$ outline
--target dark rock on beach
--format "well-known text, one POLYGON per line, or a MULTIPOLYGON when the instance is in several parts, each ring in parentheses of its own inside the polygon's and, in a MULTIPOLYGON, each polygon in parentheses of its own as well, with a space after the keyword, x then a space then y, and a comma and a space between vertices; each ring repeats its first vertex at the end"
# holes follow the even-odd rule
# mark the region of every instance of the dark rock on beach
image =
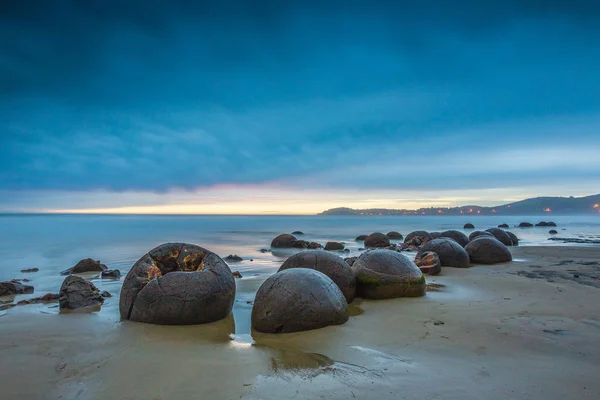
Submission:
POLYGON ((363 241, 367 239, 368 235, 360 235, 355 238, 355 241, 363 241))
POLYGON ((101 305, 103 304, 104 300, 96 286, 92 283, 78 276, 71 275, 66 278, 61 285, 59 301, 60 309, 68 309, 72 310, 83 309, 88 309, 92 311, 98 310, 101 305))
POLYGON ((442 232, 437 232, 437 231, 435 232, 430 232, 429 234, 431 238, 431 239, 435 239, 441 237, 442 232))
POLYGON ((543 221, 538 222, 535 226, 538 227, 546 227, 548 226, 547 222, 543 221))
POLYGON ((519 240, 517 236, 513 233, 509 231, 506 231, 506 234, 510 237, 512 244, 512 246, 519 246, 519 240))
POLYGON ((384 299, 402 297, 416 297, 425 295, 426 289, 425 279, 420 269, 406 256, 398 252, 386 250, 372 250, 364 253, 355 261, 352 267, 355 272, 357 283, 357 296, 370 299, 384 299))
POLYGON ((414 262, 417 266, 424 274, 431 275, 437 275, 442 271, 442 266, 437 253, 433 252, 424 252, 416 257, 414 262))
POLYGON ((549 227, 555 227, 558 225, 554 222, 550 221, 551 222, 547 222, 546 226, 549 227))
POLYGON ((292 235, 303 235, 305 234, 301 231, 296 231, 292 232, 292 235))
POLYGON ((471 241, 478 237, 482 236, 486 236, 493 237, 493 234, 489 232, 485 231, 473 231, 469 236, 469 241, 471 241))
POLYGON ((324 250, 334 251, 339 250, 344 250, 345 246, 344 243, 336 242, 327 242, 325 246, 324 250))
POLYGON ((490 264, 503 263, 512 261, 512 255, 508 248, 502 243, 495 238, 487 237, 479 237, 468 244, 465 249, 469 255, 471 262, 475 264, 490 264))
POLYGON ((92 272, 99 272, 109 269, 106 265, 100 263, 100 261, 95 260, 88 258, 80 261, 74 266, 66 270, 61 272, 61 275, 68 275, 81 273, 92 272))
POLYGON ((404 243, 411 244, 418 246, 419 246, 426 243, 432 239, 431 235, 426 231, 415 231, 410 233, 405 237, 404 242, 404 243))
POLYGON ((300 268, 291 268, 277 273, 269 277, 260 287, 255 298, 251 316, 252 326, 256 331, 268 333, 285 333, 311 330, 333 325, 339 325, 344 323, 349 319, 347 302, 339 288, 328 276, 314 269, 300 268))
POLYGON ((269 249, 263 248, 259 250, 261 253, 268 253, 272 251, 269 249))
POLYGON ((469 238, 463 233, 459 231, 455 230, 449 230, 441 233, 440 237, 443 238, 449 238, 453 239, 459 244, 463 247, 467 245, 469 242, 469 238))
POLYGON ((352 266, 358 257, 356 256, 352 256, 354 257, 350 257, 344 258, 344 261, 350 266, 352 266))
POLYGON ((505 223, 498 225, 498 228, 509 228, 509 225, 505 223))
POLYGON ((469 256, 463 247, 452 239, 444 238, 438 238, 430 241, 422 247, 416 257, 421 257, 426 252, 436 252, 443 267, 469 268, 470 264, 469 256))
POLYGON ((551 230, 550 229, 549 234, 554 235, 558 233, 556 230, 551 230))
POLYGON ((11 280, 13 281, 0 282, 0 296, 5 296, 21 294, 29 294, 34 292, 34 286, 24 285, 17 280, 11 280))
POLYGON ((342 292, 348 303, 350 303, 354 300, 356 288, 356 282, 352 268, 345 260, 338 256, 323 250, 319 251, 302 252, 291 256, 282 264, 278 271, 281 271, 293 268, 302 268, 313 269, 323 273, 333 280, 342 292))
POLYGON ((377 248, 386 247, 390 246, 390 241, 388 237, 382 233, 378 232, 376 232, 371 234, 365 239, 364 243, 365 247, 370 248, 377 248))
POLYGON ((522 222, 517 226, 520 228, 526 228, 533 227, 533 224, 532 224, 528 222, 522 222))
POLYGON ((112 270, 106 270, 101 272, 101 278, 116 279, 120 278, 121 277, 121 273, 120 270, 116 269, 112 270))
POLYGON ((234 271, 232 274, 234 278, 242 278, 242 274, 238 271, 234 271))
POLYGON ((23 273, 34 273, 39 271, 39 268, 28 268, 30 269, 24 269, 20 271, 23 273))
POLYGON ((387 233, 386 236, 391 239, 396 239, 400 240, 403 239, 403 235, 396 231, 391 231, 387 233))
POLYGON ((112 297, 112 294, 109 292, 105 290, 105 291, 100 292, 100 295, 104 298, 108 298, 112 297))
POLYGON ((463 228, 466 229, 474 229, 475 227, 472 223, 468 223, 464 225, 463 228))
POLYGON ((512 241, 511 237, 507 233, 507 232, 502 229, 498 228, 491 228, 486 230, 489 232, 498 240, 506 246, 512 246, 512 241))
POLYGON ((226 261, 235 262, 239 262, 243 261, 243 258, 237 255, 228 255, 225 259, 226 261))
POLYGON ((303 240, 297 240, 293 242, 291 247, 293 248, 302 249, 319 249, 324 247, 320 244, 315 242, 311 242, 303 240))
POLYGON ((213 322, 226 317, 232 310, 236 289, 233 275, 227 264, 215 253, 196 245, 181 243, 167 243, 154 248, 137 261, 127 275, 122 286, 119 306, 121 317, 134 321, 170 325, 186 325, 213 322))
POLYGON ((272 240, 271 245, 272 248, 291 248, 293 243, 297 240, 293 235, 287 234, 281 234, 272 240))

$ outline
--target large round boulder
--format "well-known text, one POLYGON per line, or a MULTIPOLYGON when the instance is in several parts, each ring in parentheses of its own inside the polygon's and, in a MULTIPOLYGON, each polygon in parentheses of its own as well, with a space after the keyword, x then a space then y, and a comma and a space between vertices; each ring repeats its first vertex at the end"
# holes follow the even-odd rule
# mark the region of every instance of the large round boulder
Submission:
POLYGON ((519 240, 517 236, 513 233, 509 231, 506 231, 506 234, 510 237, 512 244, 512 246, 518 246, 519 244, 519 240))
POLYGON ((119 306, 121 318, 141 322, 170 325, 186 325, 213 322, 224 318, 231 312, 236 290, 234 278, 227 264, 217 255, 199 246, 181 243, 167 243, 154 248, 137 261, 127 275, 122 286, 119 306))
POLYGON ((269 277, 261 286, 257 292, 252 310, 251 318, 252 326, 256 331, 267 333, 285 333, 303 331, 321 328, 332 325, 339 325, 344 323, 349 319, 347 301, 337 285, 328 276, 314 269, 300 268, 291 268, 279 272, 269 277))
POLYGON ((294 243, 298 239, 294 236, 289 234, 281 234, 272 240, 271 245, 272 248, 292 248, 294 243))
POLYGON ((468 223, 464 225, 463 228, 466 229, 474 229, 475 227, 472 223, 468 223))
POLYGON ((427 231, 415 231, 410 233, 404 238, 404 243, 417 245, 418 246, 426 243, 433 238, 431 236, 427 231))
POLYGON ((470 264, 469 256, 463 247, 453 240, 448 238, 438 238, 430 241, 422 247, 416 257, 421 257, 426 252, 436 252, 443 267, 469 268, 470 264))
POLYGON ((486 230, 491 233, 494 237, 502 243, 507 246, 512 246, 512 240, 505 230, 498 228, 491 228, 486 230))
POLYGON ((348 303, 350 303, 354 300, 356 288, 356 282, 354 272, 348 262, 336 255, 323 250, 317 250, 298 253, 291 256, 282 264, 278 271, 281 271, 293 268, 304 268, 317 270, 332 279, 342 292, 348 303))
POLYGON ((441 233, 440 237, 443 238, 449 238, 454 240, 462 246, 467 246, 465 245, 469 243, 469 238, 463 233, 459 231, 455 230, 449 230, 441 233))
POLYGON ((372 248, 376 248, 387 247, 391 245, 389 238, 385 235, 382 233, 376 232, 371 234, 365 239, 364 243, 365 247, 372 248))
POLYGON ((438 275, 441 271, 442 267, 438 255, 434 252, 424 252, 416 257, 414 262, 417 266, 424 274, 431 275, 438 275))
POLYGON ((483 236, 493 237, 493 234, 489 232, 485 231, 473 231, 469 236, 469 241, 471 241, 478 237, 483 236))
POLYGON ((382 299, 402 297, 416 297, 425 295, 426 289, 426 284, 424 276, 418 267, 407 257, 399 252, 387 250, 372 250, 364 253, 356 259, 352 267, 355 272, 357 284, 357 295, 364 298, 373 299, 382 299))
POLYGON ((403 235, 396 231, 391 231, 386 234, 386 235, 388 238, 393 239, 401 240, 403 239, 403 235))
POLYGON ((471 262, 475 264, 490 264, 503 263, 512 261, 512 255, 508 248, 502 243, 494 238, 482 236, 474 240, 467 245, 465 249, 469 255, 471 262))

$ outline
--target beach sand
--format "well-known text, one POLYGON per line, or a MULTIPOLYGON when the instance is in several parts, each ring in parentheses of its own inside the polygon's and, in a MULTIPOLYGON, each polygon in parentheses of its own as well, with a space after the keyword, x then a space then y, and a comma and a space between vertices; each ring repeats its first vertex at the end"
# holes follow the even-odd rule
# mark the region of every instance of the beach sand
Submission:
POLYGON ((439 285, 422 298, 356 302, 352 307, 353 317, 344 325, 307 332, 282 335, 247 335, 252 294, 262 281, 255 279, 237 280, 239 292, 235 315, 214 324, 187 327, 155 326, 118 320, 115 312, 103 312, 117 307, 118 298, 109 299, 100 314, 66 314, 46 313, 47 307, 25 306, 0 315, 0 398, 8 399, 353 399, 600 399, 600 288, 600 247, 512 247, 514 261, 507 264, 466 269, 445 268, 441 276, 428 278, 428 283, 439 285), (239 333, 233 340, 228 336, 235 331, 239 333))

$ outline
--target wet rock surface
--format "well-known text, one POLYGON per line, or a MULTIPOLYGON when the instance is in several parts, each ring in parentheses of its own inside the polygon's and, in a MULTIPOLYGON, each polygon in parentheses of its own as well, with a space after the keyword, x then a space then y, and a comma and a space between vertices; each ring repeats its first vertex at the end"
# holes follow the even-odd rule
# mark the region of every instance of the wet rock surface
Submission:
POLYGON ((324 250, 334 251, 339 250, 344 250, 345 246, 344 243, 338 242, 327 242, 325 246, 324 250))
POLYGON ((17 280, 11 280, 13 281, 0 282, 0 296, 6 296, 20 294, 29 294, 34 292, 34 286, 24 285, 17 280))
POLYGON ((469 255, 471 262, 475 264, 492 264, 503 263, 512 261, 512 256, 510 250, 501 242, 494 238, 482 236, 474 240, 467 245, 465 249, 469 255))
POLYGON ((96 286, 92 283, 78 276, 71 275, 64 280, 61 286, 59 294, 59 303, 60 309, 68 309, 72 310, 98 308, 103 304, 104 300, 96 286))
POLYGON ((301 231, 296 231, 292 232, 292 235, 303 235, 305 234, 301 231))
POLYGON ((390 246, 390 241, 388 237, 382 233, 378 232, 376 232, 371 234, 365 239, 364 243, 365 247, 370 248, 377 248, 386 247, 390 246))
POLYGON ((396 231, 391 231, 387 233, 386 236, 391 239, 395 239, 399 240, 403 239, 403 235, 396 231))
POLYGON ((90 259, 92 258, 88 258, 80 261, 74 266, 66 270, 61 272, 62 275, 66 275, 83 273, 90 272, 100 272, 108 269, 108 267, 96 260, 90 259))
POLYGON ((270 333, 286 333, 303 331, 321 328, 332 325, 344 324, 349 319, 347 302, 337 285, 326 275, 316 270, 304 268, 291 268, 277 273, 268 278, 260 287, 255 298, 251 316, 252 328, 259 332, 270 333))
POLYGON ((429 233, 431 238, 431 239, 435 239, 440 237, 441 236, 441 232, 440 232, 434 231, 436 232, 431 232, 429 233))
POLYGON ((554 235, 559 233, 555 230, 551 230, 550 229, 549 234, 554 235))
POLYGON ((453 239, 459 244, 463 247, 467 245, 470 241, 468 237, 463 233, 459 231, 455 230, 449 230, 441 233, 440 238, 449 238, 453 239))
POLYGON ((443 267, 469 268, 470 264, 469 256, 463 247, 452 239, 444 238, 438 238, 430 241, 422 247, 417 255, 419 257, 426 252, 436 252, 443 267))
POLYGON ((471 241, 478 237, 483 236, 493 237, 493 234, 489 232, 485 231, 473 231, 469 236, 469 241, 471 241))
POLYGON ((440 274, 442 269, 442 265, 436 252, 425 252, 415 257, 415 263, 417 266, 424 274, 432 276, 440 274))
POLYGON ((126 277, 122 287, 119 307, 122 319, 158 324, 183 325, 213 322, 226 317, 231 311, 235 295, 235 283, 233 275, 226 263, 216 254, 196 245, 181 243, 167 243, 153 249, 139 259, 134 265, 126 277))
POLYGON ((402 297, 416 297, 425 295, 426 289, 426 285, 425 280, 421 271, 408 257, 398 252, 386 250, 372 250, 364 253, 355 261, 352 267, 355 273, 357 285, 357 296, 370 299, 384 299, 402 297))
POLYGON ((512 244, 512 246, 518 246, 519 244, 519 240, 517 236, 513 233, 509 231, 506 231, 506 234, 510 237, 512 244))
POLYGON ((330 253, 324 250, 318 250, 316 251, 302 252, 291 256, 280 266, 279 271, 295 268, 302 268, 313 269, 325 274, 336 283, 349 304, 354 300, 356 289, 356 281, 353 270, 345 260, 338 256, 330 253))
POLYGON ((509 225, 505 223, 498 225, 498 228, 509 228, 509 225))
POLYGON ((507 232, 502 229, 498 228, 491 228, 486 231, 493 233, 491 234, 498 240, 506 246, 512 246, 512 241, 511 237, 507 233, 507 232))
POLYGON ((292 244, 298 239, 294 236, 289 234, 281 234, 272 240, 271 244, 271 248, 292 248, 292 244))
POLYGON ((106 270, 101 272, 101 277, 107 279, 117 279, 121 277, 121 273, 120 270, 116 269, 112 270, 106 270))
POLYGON ((352 266, 358 257, 356 256, 352 256, 354 257, 348 257, 344 258, 344 261, 350 266, 352 266))
POLYGON ((410 233, 405 237, 404 242, 404 243, 411 244, 418 246, 422 245, 433 239, 432 238, 428 231, 415 231, 410 233))
POLYGON ((530 270, 524 270, 516 272, 516 275, 534 279, 542 279, 552 283, 563 281, 568 281, 591 287, 600 288, 600 279, 597 278, 600 276, 600 261, 568 260, 562 260, 557 263, 549 267, 553 269, 543 268, 534 264, 530 266, 530 270))

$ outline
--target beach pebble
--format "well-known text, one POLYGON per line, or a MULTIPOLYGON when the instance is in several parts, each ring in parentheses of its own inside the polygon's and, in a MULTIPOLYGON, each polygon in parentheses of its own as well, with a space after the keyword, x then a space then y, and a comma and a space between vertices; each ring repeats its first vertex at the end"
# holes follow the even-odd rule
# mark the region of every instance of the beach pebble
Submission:
POLYGON ((356 289, 356 282, 353 270, 347 262, 339 256, 330 253, 324 250, 319 250, 315 251, 309 251, 298 253, 289 257, 280 267, 279 271, 295 268, 304 268, 316 270, 326 275, 333 280, 342 292, 348 303, 350 303, 354 300, 356 289))
POLYGON ((414 262, 424 274, 430 275, 432 276, 437 275, 442 271, 442 266, 437 253, 433 252, 424 252, 416 257, 414 262))
POLYGON ((344 250, 345 246, 344 243, 338 242, 327 242, 325 246, 324 250, 334 251, 339 250, 344 250))
POLYGON ((398 252, 386 250, 372 250, 364 253, 354 262, 352 267, 355 273, 357 284, 357 296, 370 299, 382 299, 402 297, 415 297, 425 295, 426 289, 426 283, 423 275, 420 269, 415 265, 413 261, 404 255, 398 252))
POLYGON ((293 235, 287 234, 281 234, 272 240, 271 244, 271 248, 291 248, 293 243, 297 240, 293 235))
POLYGON ((229 315, 233 305, 236 289, 233 275, 227 264, 216 254, 196 245, 181 243, 167 243, 154 248, 137 261, 127 275, 122 286, 119 308, 122 318, 140 322, 171 325, 180 325, 199 324, 217 321, 229 315))
POLYGON ((491 228, 486 230, 489 232, 498 240, 506 246, 512 246, 512 240, 510 236, 507 232, 500 228, 491 228))
POLYGON ((417 256, 420 256, 424 253, 429 251, 437 253, 437 254, 443 267, 469 268, 470 264, 469 256, 463 247, 454 240, 447 238, 438 238, 430 241, 421 247, 417 256))
POLYGON ((345 323, 349 318, 347 302, 339 288, 328 276, 314 269, 300 268, 291 268, 277 273, 269 277, 260 287, 255 298, 251 316, 252 326, 256 331, 267 333, 284 333, 304 331, 321 328, 332 325, 339 325, 345 323))
POLYGON ((503 263, 512 261, 512 255, 509 249, 501 242, 494 238, 482 236, 469 243, 465 248, 470 258, 470 261, 475 264, 490 264, 503 263))
POLYGON ((99 272, 107 270, 109 268, 105 265, 100 263, 100 261, 95 260, 88 258, 80 261, 74 266, 66 270, 61 272, 61 275, 66 275, 82 273, 89 272, 99 272))
POLYGON ((68 309, 73 310, 91 307, 98 307, 103 304, 104 300, 96 286, 92 283, 78 276, 71 275, 64 280, 61 286, 59 294, 60 294, 59 301, 60 309, 68 309))
POLYGON ((365 239, 364 243, 365 247, 370 248, 377 248, 386 247, 390 246, 390 241, 388 237, 382 233, 378 232, 376 232, 371 234, 365 239))
POLYGON ((454 240, 463 247, 465 247, 469 242, 469 238, 463 233, 459 231, 455 230, 448 230, 441 233, 440 237, 449 238, 454 240))

